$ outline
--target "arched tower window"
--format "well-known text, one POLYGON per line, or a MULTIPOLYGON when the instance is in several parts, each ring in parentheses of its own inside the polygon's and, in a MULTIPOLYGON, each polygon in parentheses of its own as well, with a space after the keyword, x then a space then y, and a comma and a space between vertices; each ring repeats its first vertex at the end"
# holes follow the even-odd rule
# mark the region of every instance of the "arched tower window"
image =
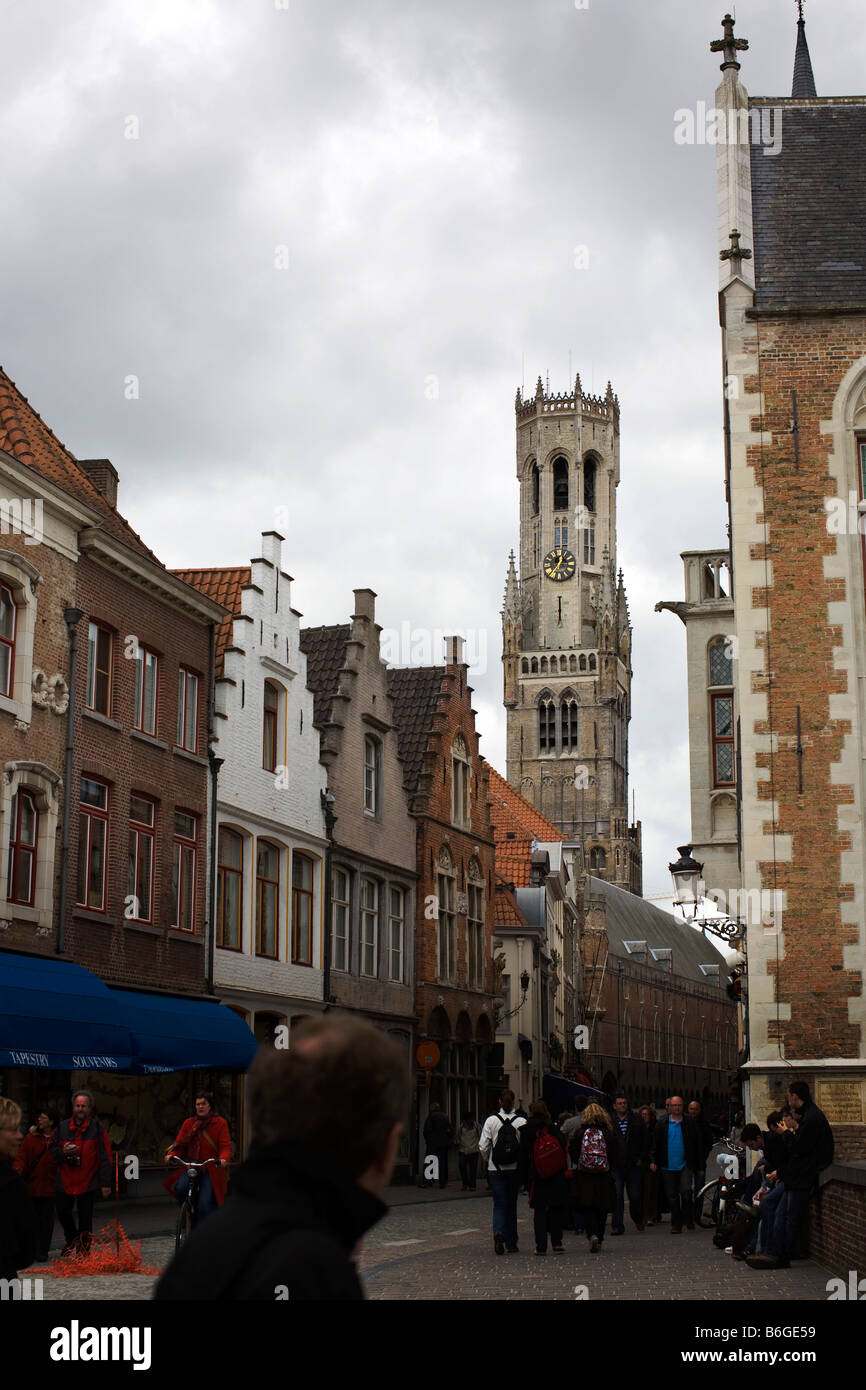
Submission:
POLYGON ((540 751, 554 751, 556 742, 556 709, 553 701, 547 698, 541 698, 538 708, 539 714, 539 745, 540 751))
POLYGON ((553 505, 555 511, 569 511, 569 487, 568 464, 565 458, 559 457, 553 463, 553 505))
POLYGON ((530 475, 532 516, 538 516, 540 507, 540 475, 537 463, 533 463, 530 475))
POLYGON ((589 456, 584 462, 584 505, 587 510, 594 513, 596 509, 596 460, 589 456))
POLYGON ((566 696, 562 701, 560 708, 561 738, 561 746, 564 751, 576 750, 578 743, 578 706, 576 700, 572 697, 566 696))

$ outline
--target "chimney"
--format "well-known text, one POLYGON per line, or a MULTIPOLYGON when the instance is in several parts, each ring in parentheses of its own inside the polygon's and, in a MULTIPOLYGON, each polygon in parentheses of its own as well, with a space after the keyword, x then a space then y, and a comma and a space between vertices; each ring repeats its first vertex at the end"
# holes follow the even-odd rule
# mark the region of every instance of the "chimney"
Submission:
POLYGON ((459 665, 464 663, 464 652, 465 640, 461 635, 445 636, 446 665, 459 665))
POLYGON ((80 466, 87 474, 93 484, 106 499, 113 508, 117 506, 117 492, 119 476, 116 470, 108 459, 78 460, 80 466))

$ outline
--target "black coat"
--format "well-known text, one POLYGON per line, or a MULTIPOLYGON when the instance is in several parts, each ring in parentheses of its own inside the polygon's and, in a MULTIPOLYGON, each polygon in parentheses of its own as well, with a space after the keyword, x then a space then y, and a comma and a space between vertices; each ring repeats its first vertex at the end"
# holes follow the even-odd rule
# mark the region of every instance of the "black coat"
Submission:
POLYGON ((424 1124, 423 1133, 428 1152, 446 1150, 453 1137, 453 1128, 445 1112, 438 1110, 429 1114, 424 1124))
POLYGON ((301 1300, 359 1300, 365 1297, 351 1254, 361 1236, 388 1211, 384 1204, 352 1181, 336 1175, 325 1160, 294 1144, 281 1144, 253 1150, 232 1180, 225 1204, 200 1224, 157 1284, 155 1299, 166 1301, 196 1300, 279 1301, 280 1294, 291 1303, 301 1300))
POLYGON ((792 1135, 789 1133, 779 1134, 769 1131, 764 1133, 764 1160, 767 1173, 776 1172, 779 1180, 783 1180, 790 1152, 792 1135))
POLYGON ((700 1162, 698 1166, 699 1171, 705 1171, 707 1158, 714 1143, 712 1128, 702 1116, 696 1121, 692 1119, 691 1123, 696 1126, 698 1139, 700 1162))
POLYGON ((547 1128, 566 1153, 566 1167, 568 1162, 566 1139, 557 1125, 544 1121, 540 1116, 532 1116, 518 1132, 520 1139, 520 1150, 518 1162, 518 1170, 522 1186, 530 1190, 530 1207, 554 1208, 568 1206, 571 1201, 571 1184, 565 1176, 565 1169, 549 1178, 543 1180, 537 1176, 533 1161, 533 1152, 535 1140, 540 1130, 547 1128))
MULTIPOLYGON (((686 1167, 693 1172, 702 1171, 701 1152, 698 1132, 692 1120, 687 1116, 682 1116, 682 1132, 686 1167)), ((668 1158, 668 1132, 671 1118, 667 1114, 664 1119, 658 1121, 653 1131, 652 1161, 660 1168, 666 1167, 668 1158)))
POLYGON ((622 1135, 618 1117, 614 1114, 613 1121, 614 1130, 619 1139, 619 1145, 614 1166, 618 1168, 629 1168, 642 1164, 646 1145, 646 1128, 640 1116, 629 1110, 627 1114, 627 1127, 625 1136, 622 1135))
POLYGON ((799 1126, 793 1135, 784 1179, 786 1190, 811 1191, 821 1170, 832 1163, 834 1155, 834 1141, 831 1128, 823 1111, 812 1102, 807 1102, 799 1113, 799 1126))
POLYGON ((27 1268, 37 1256, 37 1237, 35 1212, 24 1181, 13 1169, 11 1162, 0 1161, 0 1278, 9 1279, 16 1278, 19 1270, 27 1268))

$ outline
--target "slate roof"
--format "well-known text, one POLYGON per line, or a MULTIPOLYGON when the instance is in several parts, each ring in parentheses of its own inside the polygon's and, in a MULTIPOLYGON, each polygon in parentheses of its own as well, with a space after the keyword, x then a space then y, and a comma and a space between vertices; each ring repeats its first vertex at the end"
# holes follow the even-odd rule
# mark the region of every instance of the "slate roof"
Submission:
POLYGON ((339 674, 345 663, 345 647, 351 633, 350 623, 310 628, 302 628, 300 632, 300 648, 307 658, 307 686, 314 694, 314 724, 321 729, 330 720, 331 698, 339 688, 339 674))
POLYGON ((866 179, 862 173, 866 154, 866 97, 796 102, 763 98, 750 101, 750 108, 771 108, 774 126, 781 116, 781 147, 777 154, 766 152, 760 141, 750 143, 756 297, 757 309, 866 304, 866 179))
POLYGON ((0 367, 0 449, 100 515, 102 530, 164 569, 164 565, 146 545, 125 519, 99 490, 76 458, 54 434, 4 371, 0 367))
POLYGON ((242 588, 251 582, 251 567, 242 567, 227 567, 203 569, 187 569, 170 571, 178 578, 196 588, 205 595, 229 610, 229 615, 217 626, 215 644, 215 666, 217 675, 223 674, 225 650, 232 644, 234 616, 242 612, 242 588))
POLYGON ((817 94, 805 30, 805 21, 801 18, 798 22, 798 30, 792 88, 792 96, 799 98, 815 98, 817 94))
POLYGON ((432 723, 432 716, 437 707, 442 680, 446 673, 446 667, 432 667, 395 668, 388 671, 388 685, 393 704, 394 718, 398 736, 398 752, 403 763, 406 786, 414 789, 417 785, 432 723))
POLYGON ((659 970, 660 975, 666 973, 663 966, 653 960, 650 949, 672 949, 672 974, 711 987, 724 987, 730 970, 724 956, 711 939, 705 938, 697 929, 682 922, 669 913, 627 891, 593 876, 587 876, 585 883, 585 904, 590 897, 604 896, 606 908, 606 922, 610 951, 614 957, 625 960, 635 959, 624 945, 624 941, 646 941, 648 949, 647 964, 659 970), (700 964, 718 964, 720 968, 718 981, 700 971, 700 964))

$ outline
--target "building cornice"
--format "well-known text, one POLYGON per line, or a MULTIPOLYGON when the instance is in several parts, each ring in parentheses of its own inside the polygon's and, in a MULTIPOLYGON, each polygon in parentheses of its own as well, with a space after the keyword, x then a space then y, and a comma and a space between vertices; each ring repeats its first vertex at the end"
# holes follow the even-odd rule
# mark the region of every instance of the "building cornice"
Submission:
POLYGON ((146 591, 156 595, 201 623, 220 622, 228 615, 228 610, 145 557, 139 555, 97 527, 87 526, 79 532, 78 540, 81 552, 105 568, 121 576, 129 582, 146 591))

